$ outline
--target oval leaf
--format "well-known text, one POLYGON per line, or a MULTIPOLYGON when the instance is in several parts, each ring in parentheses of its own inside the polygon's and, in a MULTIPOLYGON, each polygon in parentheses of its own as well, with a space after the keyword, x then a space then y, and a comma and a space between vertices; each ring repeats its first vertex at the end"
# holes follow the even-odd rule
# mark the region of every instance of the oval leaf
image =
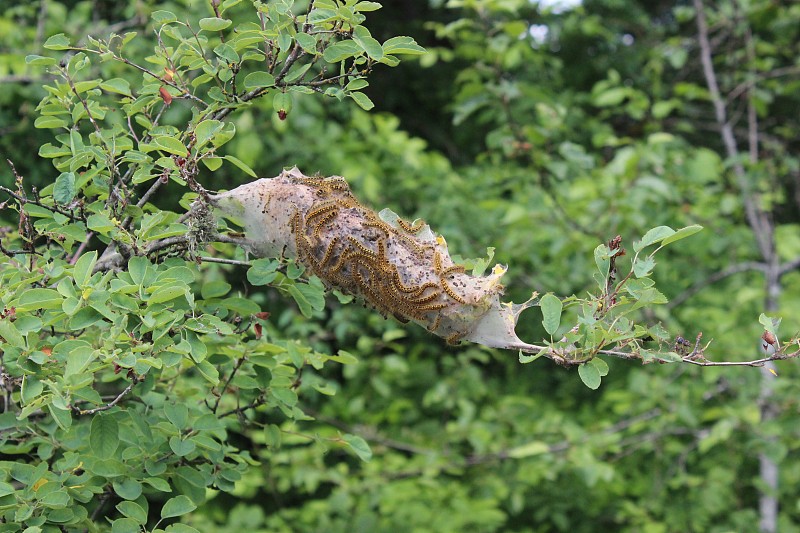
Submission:
POLYGON ((97 457, 103 459, 112 457, 116 451, 119 445, 119 427, 115 418, 111 416, 96 415, 92 421, 90 431, 90 446, 97 457))
POLYGON ((267 87, 271 87, 275 86, 275 79, 273 75, 267 72, 254 72, 247 75, 244 80, 244 87, 249 90, 257 88, 267 87))
POLYGON ((680 229, 670 236, 663 239, 662 246, 664 246, 677 241, 695 234, 702 230, 704 226, 698 225, 691 225, 680 229))
POLYGON ((362 437, 355 435, 347 434, 342 438, 347 445, 362 461, 367 462, 372 458, 372 452, 367 442, 362 437))
POLYGON ((184 515, 196 509, 196 506, 188 496, 180 495, 168 500, 163 507, 161 511, 161 518, 170 518, 184 515))
POLYGON ((202 30, 209 31, 219 31, 227 28, 232 24, 231 20, 215 17, 211 17, 209 18, 204 18, 199 20, 199 25, 202 30))
POLYGON ((601 381, 601 376, 596 366, 586 363, 579 366, 578 373, 583 383, 590 389, 595 390, 599 388, 601 381))
POLYGON ((561 300, 549 292, 540 299, 540 306, 542 310, 543 318, 542 324, 549 335, 554 335, 560 325, 560 321, 562 309, 562 304, 561 300))
POLYGON ((661 241, 675 234, 675 230, 667 226, 658 226, 647 231, 640 242, 635 242, 633 247, 637 252, 650 245, 661 241))

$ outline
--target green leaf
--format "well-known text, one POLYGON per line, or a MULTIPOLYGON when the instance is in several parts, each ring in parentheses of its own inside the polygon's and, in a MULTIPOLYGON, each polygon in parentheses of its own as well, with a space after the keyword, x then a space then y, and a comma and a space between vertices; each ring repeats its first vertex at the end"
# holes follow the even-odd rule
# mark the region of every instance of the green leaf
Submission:
POLYGON ((147 521, 147 512, 138 503, 131 501, 121 501, 116 507, 122 515, 134 520, 139 524, 145 525, 147 521))
POLYGON ((383 57, 384 53, 382 46, 377 40, 372 37, 367 29, 363 26, 357 26, 354 31, 352 38, 367 54, 370 58, 376 61, 380 61, 383 57))
POLYGON ((764 328, 766 330, 775 335, 777 335, 777 331, 779 327, 781 322, 781 318, 777 317, 773 318, 761 313, 759 317, 759 322, 764 328))
POLYGON ((630 92, 627 87, 612 87, 593 96, 593 104, 598 107, 606 107, 619 105, 623 102, 630 92))
POLYGON ((0 482, 0 497, 6 496, 10 494, 13 494, 15 491, 14 487, 10 484, 5 482, 0 482))
POLYGON ((165 480, 161 478, 155 477, 150 477, 143 479, 143 482, 148 484, 155 489, 162 492, 172 492, 172 489, 169 483, 165 480))
POLYGON ((544 355, 545 351, 543 350, 533 355, 527 355, 520 350, 518 355, 518 359, 521 364, 527 364, 532 362, 538 359, 544 355))
POLYGON ((196 509, 197 506, 194 504, 190 498, 184 495, 179 495, 168 500, 161 509, 161 518, 170 518, 184 515, 196 509))
POLYGON ((26 64, 33 66, 51 66, 57 64, 57 60, 54 58, 37 55, 27 55, 25 58, 26 64))
POLYGON ((111 524, 111 533, 140 533, 141 531, 140 523, 136 520, 132 518, 127 517, 114 520, 111 524))
POLYGON ((247 75, 244 80, 244 88, 250 90, 265 87, 275 87, 275 79, 273 75, 267 72, 260 71, 258 72, 253 72, 247 75))
POLYGON ((551 336, 555 334, 560 324, 560 320, 562 311, 562 301, 551 293, 548 293, 541 298, 540 302, 540 306, 542 310, 543 318, 542 322, 545 329, 551 336))
POLYGON ((596 247, 594 251, 594 258, 599 272, 604 280, 608 276, 610 267, 610 250, 607 245, 601 244, 596 247))
POLYGON ((230 155, 226 155, 222 158, 229 161, 250 176, 256 178, 257 174, 247 165, 239 159, 234 156, 230 155))
POLYGON ((66 204, 72 201, 76 194, 75 175, 73 172, 64 172, 57 177, 54 184, 53 193, 53 198, 56 203, 61 204, 66 204))
POLYGON ((186 296, 189 292, 189 288, 184 281, 171 281, 164 284, 156 286, 152 288, 152 293, 148 299, 148 303, 154 304, 167 302, 181 296, 186 296))
POLYGON ((222 164, 222 158, 218 157, 206 157, 201 158, 203 163, 209 170, 214 171, 218 170, 222 164))
POLYGON ((94 350, 88 345, 80 345, 71 349, 68 355, 64 373, 65 378, 82 373, 95 358, 94 350))
POLYGON ((634 263, 633 268, 634 273, 637 278, 642 278, 648 276, 652 271, 656 264, 654 259, 650 256, 643 258, 638 260, 634 263))
POLYGON ((189 440, 182 440, 180 437, 174 436, 169 439, 169 445, 175 455, 179 457, 183 457, 195 451, 196 445, 193 441, 189 440))
POLYGON ((316 47, 317 41, 315 36, 305 33, 298 33, 295 37, 297 42, 303 49, 305 51, 310 54, 316 54, 316 47))
POLYGON ((507 451, 507 456, 518 459, 529 457, 537 455, 542 455, 550 452, 550 447, 547 443, 540 441, 533 441, 513 448, 507 451))
POLYGON ((355 78, 350 81, 345 87, 345 91, 354 91, 362 89, 369 86, 369 82, 363 78, 355 78))
POLYGON ((358 91, 354 91, 347 94, 352 98, 361 108, 367 111, 371 110, 374 106, 374 104, 367 95, 358 91))
POLYGON ((417 44, 413 38, 406 36, 398 36, 388 39, 383 45, 383 50, 384 54, 394 54, 419 55, 426 52, 426 49, 417 44))
POLYGON ((670 236, 665 238, 661 241, 662 247, 672 243, 695 234, 702 230, 704 226, 698 225, 691 225, 680 229, 670 236))
POLYGON ((593 390, 598 389, 601 383, 601 376, 596 366, 585 362, 578 367, 578 373, 583 383, 589 388, 593 390))
POLYGON ((127 80, 120 78, 113 78, 100 83, 100 88, 108 92, 120 94, 128 96, 132 96, 129 83, 127 80))
POLYGON ((152 13, 151 17, 153 21, 159 24, 165 24, 177 21, 177 16, 173 13, 169 11, 163 10, 157 10, 152 13))
POLYGON ((179 523, 170 524, 165 530, 165 533, 200 533, 200 531, 195 528, 185 524, 179 523))
POLYGON ((269 424, 264 427, 265 444, 275 450, 279 449, 281 445, 282 438, 280 429, 277 425, 273 424, 269 424))
POLYGON ((8 345, 22 349, 26 348, 25 338, 22 336, 13 323, 5 319, 0 319, 0 336, 8 345))
POLYGON ((73 274, 74 284, 81 288, 84 288, 91 277, 97 258, 97 251, 93 251, 88 253, 83 254, 74 265, 73 274))
POLYGON ((214 47, 214 53, 229 63, 237 63, 240 61, 240 57, 236 51, 229 44, 223 43, 214 47))
POLYGON ((308 284, 298 283, 289 287, 288 292, 295 300, 303 316, 310 318, 314 311, 321 311, 324 307, 324 294, 322 290, 308 284))
POLYGON ((345 434, 342 439, 346 444, 362 461, 367 462, 372 458, 372 451, 366 441, 362 437, 355 435, 345 434))
POLYGON ((336 11, 332 9, 321 9, 317 8, 312 10, 308 15, 308 22, 312 24, 319 24, 328 21, 337 17, 336 11))
POLYGON ((69 327, 74 330, 81 330, 97 323, 101 321, 103 317, 92 307, 83 307, 72 316, 69 321, 69 327))
POLYGON ((381 4, 377 2, 365 1, 357 2, 355 6, 353 6, 355 11, 360 12, 368 12, 375 11, 382 8, 381 4))
POLYGON ((608 364, 603 360, 599 358, 595 357, 595 358, 588 362, 588 364, 592 364, 598 371, 598 372, 601 377, 607 375, 609 370, 608 364))
POLYGON ((114 416, 110 415, 97 414, 92 419, 89 438, 89 443, 92 450, 98 458, 105 459, 113 457, 119 445, 119 426, 114 416))
POLYGON ((122 478, 124 479, 114 480, 113 484, 113 488, 117 495, 127 500, 135 500, 141 495, 143 490, 142 485, 138 480, 131 478, 122 478))
POLYGON ((34 310, 35 309, 49 309, 60 308, 62 303, 63 298, 55 289, 35 288, 27 290, 21 295, 17 308, 17 312, 34 310))
POLYGON ((188 407, 182 403, 177 403, 173 404, 166 404, 164 407, 164 412, 167 418, 177 429, 182 431, 188 427, 188 407))
POLYGON ((181 141, 173 137, 165 136, 153 137, 152 144, 154 145, 159 149, 163 151, 184 157, 188 155, 188 151, 181 141))
POLYGON ((196 147, 198 148, 204 145, 213 138, 215 134, 222 130, 223 126, 223 122, 216 120, 206 120, 199 123, 195 128, 196 147))
POLYGON ((52 404, 47 406, 50 413, 53 419, 60 428, 65 431, 69 429, 72 425, 72 421, 71 412, 68 410, 60 409, 52 404))
POLYGON ((149 276, 152 272, 152 267, 149 261, 146 257, 139 256, 131 257, 128 263, 128 272, 136 285, 142 286, 145 282, 145 278, 149 276))
POLYGON ((648 246, 656 243, 675 234, 675 230, 667 226, 659 226, 648 230, 640 241, 634 243, 633 247, 636 252, 638 252, 648 246))
POLYGON ((43 46, 48 49, 53 50, 65 50, 70 48, 70 41, 68 37, 63 33, 58 34, 54 35, 47 39, 43 46))
POLYGON ((213 385, 216 385, 219 381, 219 373, 215 366, 211 364, 206 360, 204 360, 196 364, 196 367, 203 377, 213 385))
POLYGON ((199 23, 200 29, 207 31, 218 31, 223 30, 227 28, 232 24, 231 20, 215 17, 208 18, 204 18, 200 19, 199 23))
POLYGON ((273 396, 281 402, 285 404, 290 407, 292 407, 296 405, 298 401, 297 393, 293 390, 288 388, 273 388, 271 392, 273 396))
POLYGON ((283 111, 288 114, 292 109, 293 103, 292 95, 289 93, 283 92, 279 92, 273 96, 273 109, 277 112, 283 111))
MULTIPOLYGON (((41 116, 36 118, 34 122, 34 127, 40 129, 57 128, 66 127, 69 125, 65 119, 55 116, 41 116)), ((64 155, 68 155, 72 152, 67 151, 64 155)))
POLYGON ((343 41, 337 42, 327 47, 323 53, 323 58, 326 62, 335 63, 353 56, 361 52, 362 48, 358 44, 351 40, 347 40, 343 41))
POLYGON ((213 281, 203 284, 201 288, 201 295, 203 299, 208 299, 221 297, 227 295, 231 289, 231 285, 226 282, 221 280, 213 281))

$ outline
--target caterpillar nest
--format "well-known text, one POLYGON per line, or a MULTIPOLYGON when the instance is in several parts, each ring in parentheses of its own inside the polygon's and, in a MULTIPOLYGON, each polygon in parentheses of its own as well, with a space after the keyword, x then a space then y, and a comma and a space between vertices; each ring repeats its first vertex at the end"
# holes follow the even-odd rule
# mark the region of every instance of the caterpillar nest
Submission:
POLYGON ((488 276, 473 276, 452 261, 444 238, 433 233, 423 221, 407 222, 388 209, 377 213, 357 201, 344 178, 336 176, 326 178, 305 176, 295 167, 274 178, 260 179, 220 194, 208 196, 210 204, 225 214, 239 219, 244 224, 246 239, 244 245, 252 254, 261 257, 283 257, 293 258, 322 280, 326 286, 360 298, 385 316, 392 315, 402 322, 416 322, 451 343, 465 340, 492 347, 513 348, 525 345, 514 332, 518 316, 530 303, 516 305, 499 301, 503 291, 500 281, 507 269, 498 264, 488 276))

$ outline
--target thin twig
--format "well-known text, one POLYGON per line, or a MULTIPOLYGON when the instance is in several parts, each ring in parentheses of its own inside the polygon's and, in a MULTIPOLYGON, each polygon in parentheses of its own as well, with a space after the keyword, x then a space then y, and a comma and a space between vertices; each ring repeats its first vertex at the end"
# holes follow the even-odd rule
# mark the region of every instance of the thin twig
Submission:
POLYGON ((733 170, 738 182, 748 223, 753 231, 760 252, 765 261, 769 262, 773 253, 772 232, 771 224, 765 214, 758 208, 759 200, 757 193, 751 189, 744 167, 739 159, 739 152, 731 123, 728 119, 728 114, 725 102, 721 95, 713 64, 703 0, 693 0, 696 15, 700 50, 700 57, 706 82, 714 109, 717 123, 727 154, 732 162, 733 170))
POLYGON ((223 258, 209 257, 205 257, 204 256, 196 258, 202 262, 207 262, 225 264, 248 267, 251 266, 251 263, 247 261, 243 261, 223 258))
POLYGON ((118 404, 126 395, 130 393, 134 386, 139 382, 138 378, 134 376, 130 384, 113 399, 112 401, 105 405, 90 409, 84 410, 78 410, 78 415, 91 415, 103 411, 109 410, 118 404))

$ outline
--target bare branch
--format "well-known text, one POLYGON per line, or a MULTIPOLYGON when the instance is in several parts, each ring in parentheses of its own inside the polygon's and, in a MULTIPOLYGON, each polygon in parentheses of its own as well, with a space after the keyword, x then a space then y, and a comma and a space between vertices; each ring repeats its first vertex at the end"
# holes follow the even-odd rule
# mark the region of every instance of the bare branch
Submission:
POLYGON ((132 380, 130 384, 113 399, 112 401, 105 405, 90 409, 82 410, 78 409, 77 412, 80 415, 91 415, 99 412, 108 410, 117 405, 124 397, 130 393, 133 388, 140 380, 135 376, 132 376, 132 380))
POLYGON ((712 59, 711 47, 708 36, 709 32, 705 15, 703 0, 693 0, 697 18, 698 38, 700 49, 700 57, 706 82, 715 112, 716 121, 728 156, 732 162, 734 173, 737 179, 746 213, 747 221, 754 233, 759 250, 764 260, 768 262, 774 253, 774 248, 772 240, 772 225, 765 213, 758 208, 759 202, 758 194, 752 190, 744 167, 739 159, 739 152, 731 123, 728 118, 728 111, 724 100, 721 95, 712 59))

